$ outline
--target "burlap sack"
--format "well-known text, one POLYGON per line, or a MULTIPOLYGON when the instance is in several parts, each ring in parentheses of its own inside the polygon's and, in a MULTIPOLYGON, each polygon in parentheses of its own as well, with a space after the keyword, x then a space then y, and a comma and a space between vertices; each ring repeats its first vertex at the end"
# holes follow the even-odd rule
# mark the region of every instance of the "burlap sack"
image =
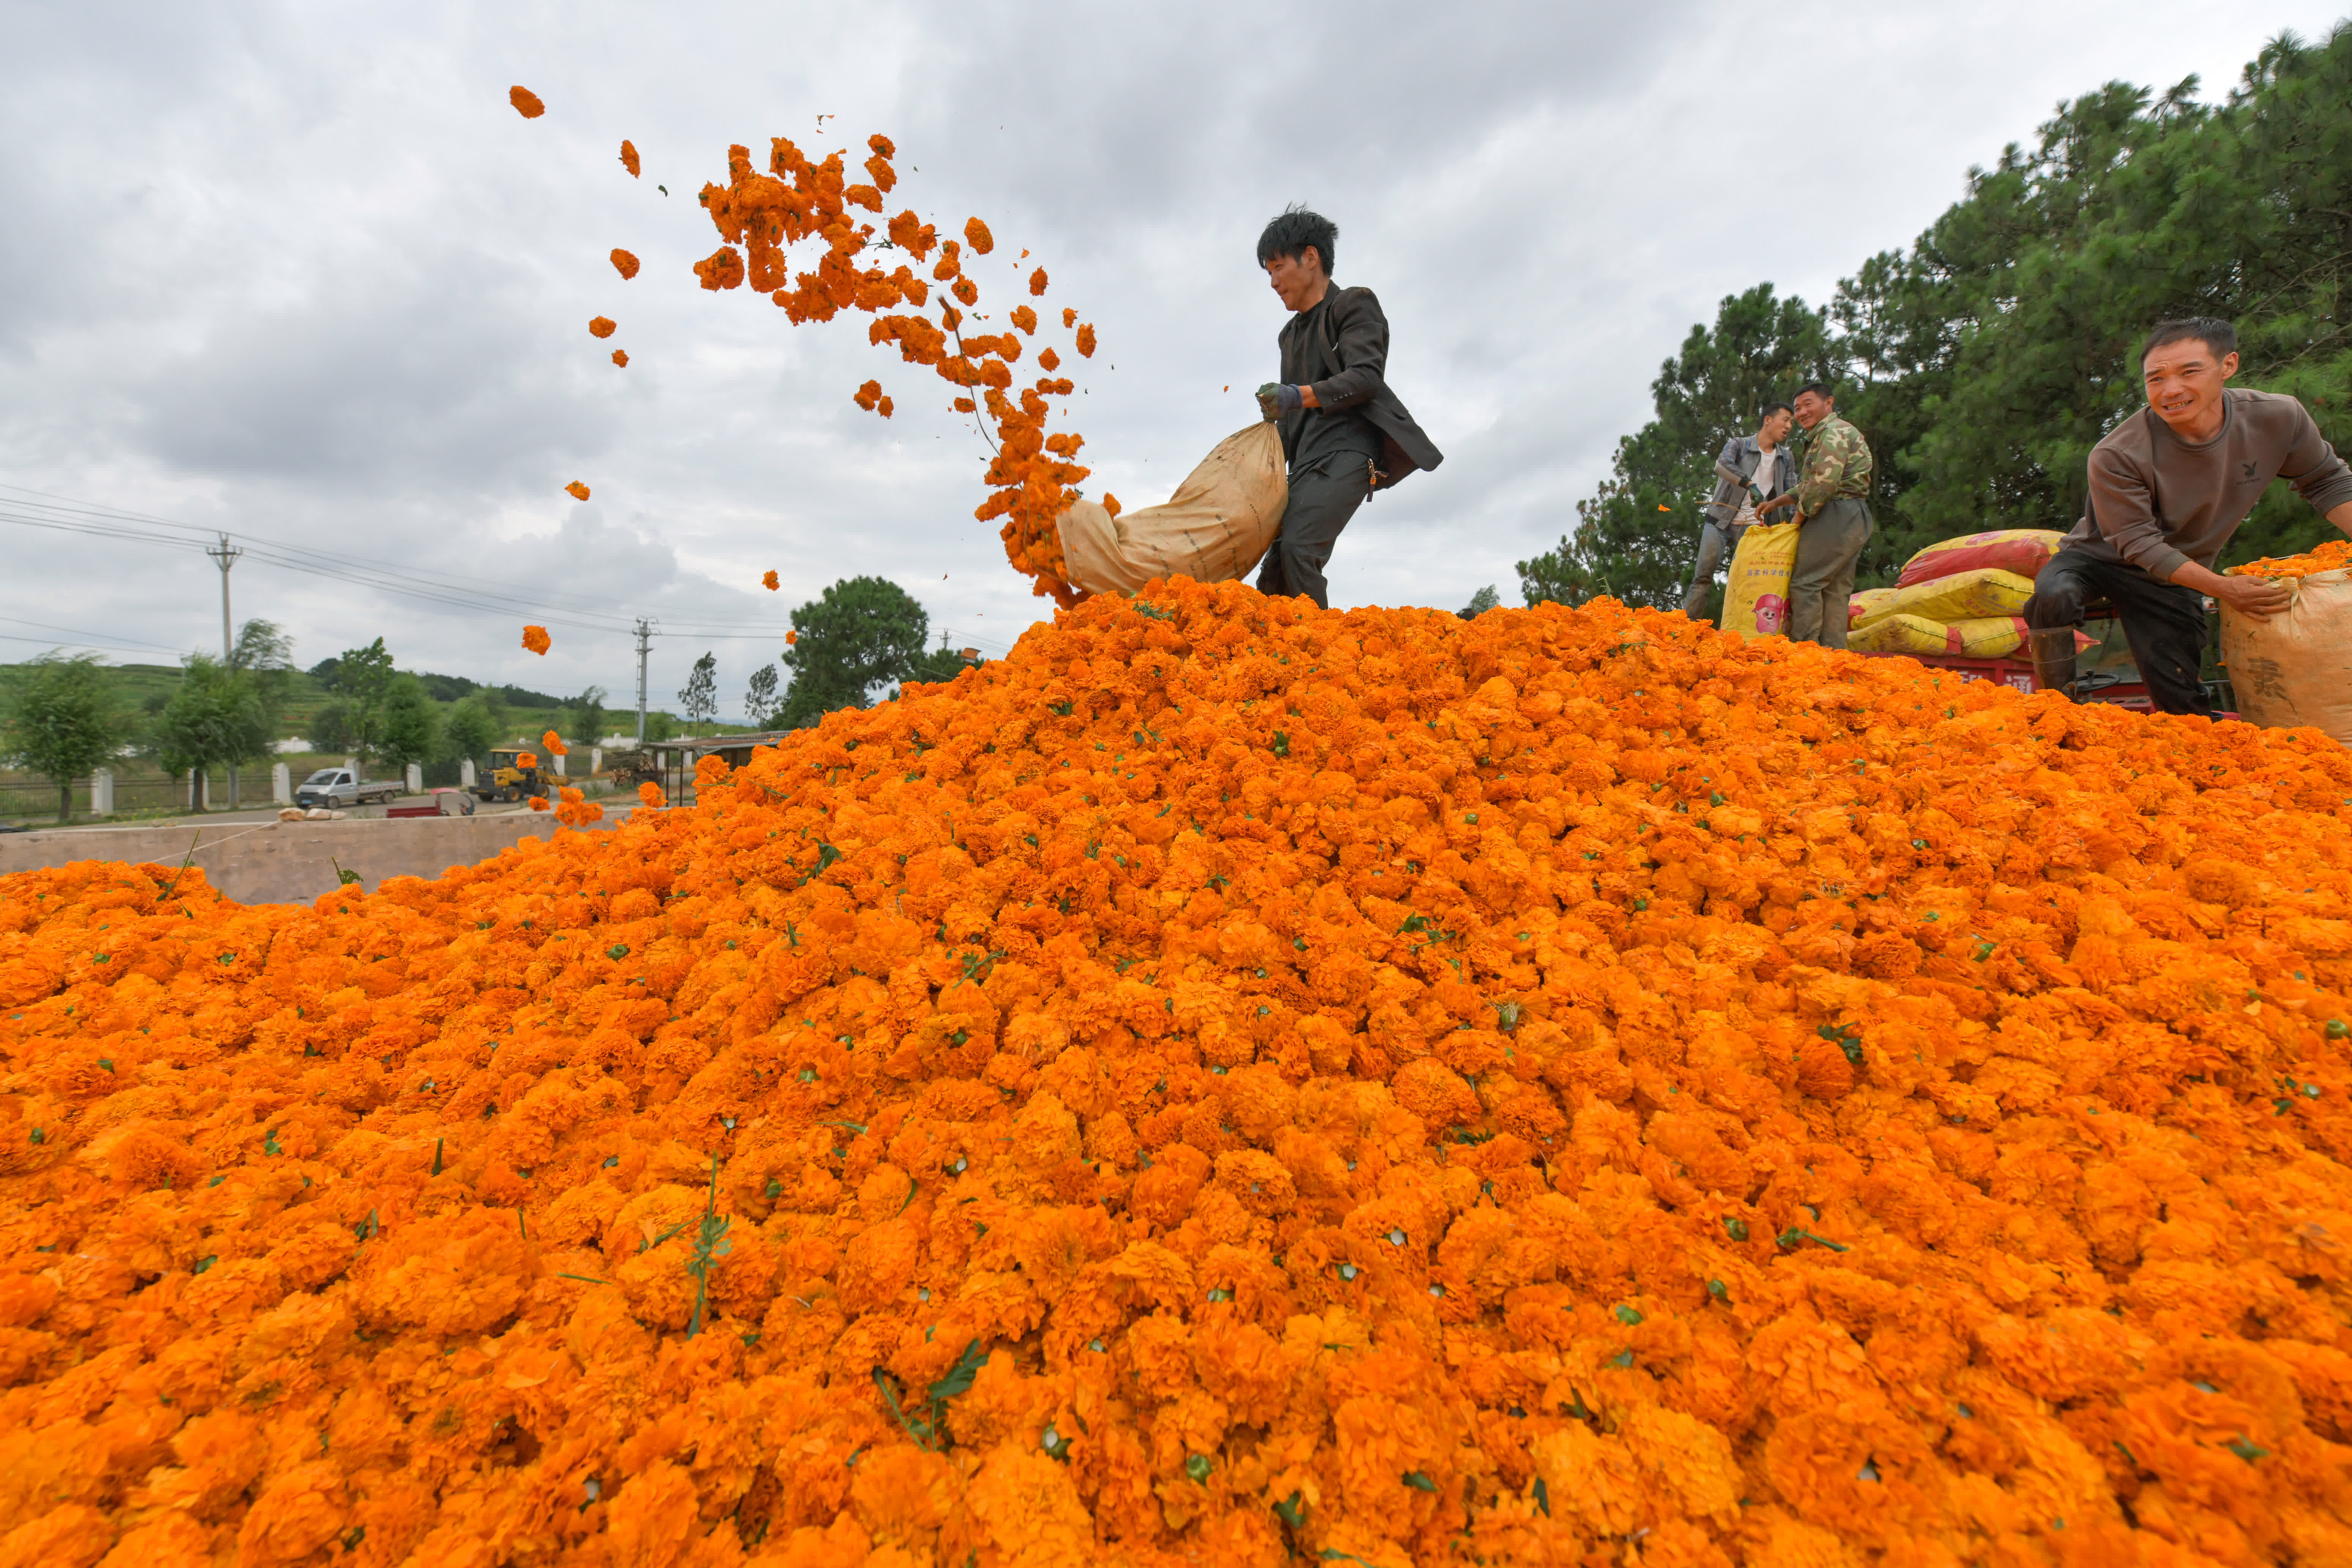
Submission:
POLYGON ((2241 717, 2263 727, 2313 727, 2352 747, 2352 569, 2339 569, 2286 583, 2294 597, 2288 610, 2266 619, 2252 618, 2222 605, 2221 652, 2241 717))
POLYGON ((1206 584, 1238 579, 1255 569, 1279 529, 1288 493, 1278 426, 1261 421, 1224 439, 1196 467, 1165 504, 1124 512, 1115 520, 1097 501, 1082 499, 1066 510, 1057 523, 1070 583, 1090 593, 1134 593, 1154 578, 1186 576, 1206 584))

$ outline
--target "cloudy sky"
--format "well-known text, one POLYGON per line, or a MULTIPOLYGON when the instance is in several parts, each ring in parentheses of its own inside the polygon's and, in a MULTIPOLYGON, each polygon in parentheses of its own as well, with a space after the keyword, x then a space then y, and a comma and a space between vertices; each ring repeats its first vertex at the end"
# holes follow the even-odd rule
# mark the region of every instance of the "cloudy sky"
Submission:
POLYGON ((2059 100, 2116 79, 2166 86, 2195 72, 2218 98, 2269 36, 2325 34, 2344 0, 1994 0, 1830 9, 1733 3, 1268 5, 1015 3, 197 5, 3 1, 0 37, 0 518, 68 518, 106 535, 0 524, 0 661, 63 643, 143 662, 219 645, 219 574, 191 534, 57 510, 79 505, 236 535, 235 613, 281 622, 304 665, 382 634, 403 666, 635 700, 634 617, 655 616, 652 700, 668 704, 698 654, 716 651, 727 710, 779 642, 790 606, 859 573, 897 580, 954 642, 1001 654, 1041 610, 973 510, 986 450, 940 381, 866 343, 863 318, 798 328, 750 291, 703 292, 688 268, 717 243, 694 192, 724 174, 727 145, 788 134, 813 154, 893 136, 904 204, 949 230, 984 216, 1001 249, 974 273, 1006 305, 1021 248, 1102 338, 1069 404, 1100 489, 1147 505, 1254 411, 1283 315, 1252 261, 1256 230, 1286 203, 1307 201, 1339 223, 1339 279, 1377 289, 1394 330, 1389 378, 1447 457, 1358 515, 1331 568, 1334 602, 1459 605, 1489 582, 1517 603, 1514 563, 1555 542, 1646 407, 1656 366, 1724 295, 1764 279, 1818 302, 1869 253, 1906 244, 2059 100), (898 405, 886 423, 849 401, 873 375, 898 405), (555 628, 544 659, 516 646, 525 619, 555 628), (520 82, 549 106, 527 122, 507 102, 520 82), (646 263, 625 284, 605 258, 619 245, 646 263), (622 137, 644 154, 641 180, 619 167, 622 137), (406 594, 345 581, 353 563, 406 594), (621 322, 610 343, 585 331, 597 313, 621 322))

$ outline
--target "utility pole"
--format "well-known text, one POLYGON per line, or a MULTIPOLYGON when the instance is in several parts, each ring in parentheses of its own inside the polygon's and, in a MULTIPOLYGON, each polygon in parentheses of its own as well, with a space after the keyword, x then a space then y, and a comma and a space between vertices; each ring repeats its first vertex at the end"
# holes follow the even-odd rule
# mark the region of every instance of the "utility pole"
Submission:
MULTIPOLYGON (((234 647, 231 616, 229 574, 233 564, 244 552, 231 545, 229 536, 224 532, 218 535, 218 546, 206 548, 205 553, 217 563, 221 576, 223 647, 223 665, 225 672, 231 667, 234 647)), ((230 806, 234 810, 238 805, 238 778, 236 767, 232 763, 229 770, 230 806)))
POLYGON ((647 663, 654 626, 650 618, 639 617, 635 624, 636 646, 638 667, 636 713, 636 741, 641 748, 646 738, 647 702, 647 663))

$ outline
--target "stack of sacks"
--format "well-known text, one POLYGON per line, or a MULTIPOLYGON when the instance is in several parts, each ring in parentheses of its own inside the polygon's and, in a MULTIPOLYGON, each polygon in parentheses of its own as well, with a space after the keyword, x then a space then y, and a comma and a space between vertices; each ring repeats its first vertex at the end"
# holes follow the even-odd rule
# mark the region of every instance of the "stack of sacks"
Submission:
POLYGON ((1850 600, 1848 647, 1865 652, 1998 658, 2018 654, 2025 642, 2026 625, 2019 615, 2033 590, 2033 576, 2056 552, 2063 536, 2053 531, 2007 530, 1974 534, 1939 542, 1917 552, 1906 564, 1895 587, 1857 592, 1850 600))

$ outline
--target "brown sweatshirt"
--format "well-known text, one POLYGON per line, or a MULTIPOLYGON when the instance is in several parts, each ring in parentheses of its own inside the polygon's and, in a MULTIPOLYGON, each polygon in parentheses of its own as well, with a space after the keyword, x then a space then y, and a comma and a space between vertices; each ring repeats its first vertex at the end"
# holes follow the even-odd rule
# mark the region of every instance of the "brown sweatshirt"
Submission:
POLYGON ((2152 410, 2143 407, 2104 437, 2088 457, 2089 495, 2086 514, 2069 533, 2063 548, 2135 565, 2167 582, 2186 560, 2210 568, 2274 477, 2286 479, 2323 515, 2352 499, 2352 469, 2334 451, 2299 401, 2291 395, 2225 388, 2223 426, 2214 438, 2194 446, 2183 443, 2152 410))

